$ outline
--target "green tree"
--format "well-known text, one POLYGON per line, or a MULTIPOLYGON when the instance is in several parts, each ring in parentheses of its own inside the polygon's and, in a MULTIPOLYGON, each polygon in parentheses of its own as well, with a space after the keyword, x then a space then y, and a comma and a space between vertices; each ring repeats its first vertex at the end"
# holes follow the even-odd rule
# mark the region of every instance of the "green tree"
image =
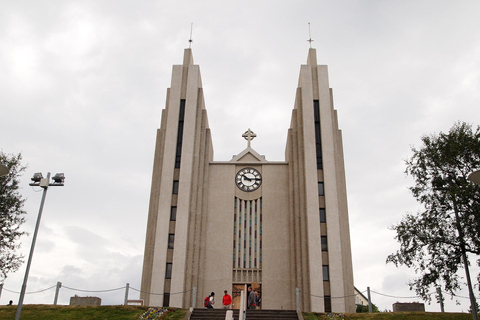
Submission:
POLYGON ((423 144, 419 150, 412 146, 413 156, 406 160, 406 173, 414 179, 415 185, 409 189, 416 199, 425 208, 415 214, 408 214, 397 224, 390 228, 396 231, 395 239, 400 243, 400 250, 388 256, 387 262, 393 262, 396 266, 403 265, 413 268, 418 277, 409 283, 410 288, 427 301, 431 299, 429 292, 432 287, 443 286, 444 290, 453 295, 461 287, 460 277, 457 272, 459 269, 466 268, 467 281, 469 277, 467 254, 479 256, 480 252, 480 187, 467 180, 468 174, 480 168, 480 126, 473 130, 471 125, 458 121, 449 132, 423 136, 421 139, 423 144))
MULTIPOLYGON (((363 305, 357 304, 356 307, 356 313, 367 313, 369 312, 368 307, 368 305, 363 305)), ((380 312, 378 308, 375 304, 372 304, 372 312, 374 313, 376 313, 380 312)))
POLYGON ((25 201, 19 193, 19 178, 21 174, 27 168, 21 165, 22 154, 14 155, 5 154, 0 149, 0 163, 6 166, 9 170, 8 174, 0 178, 0 281, 3 282, 9 272, 16 271, 23 261, 23 256, 17 253, 17 249, 21 246, 17 242, 21 236, 26 233, 20 230, 20 226, 25 220, 24 215, 27 213, 22 209, 25 201))

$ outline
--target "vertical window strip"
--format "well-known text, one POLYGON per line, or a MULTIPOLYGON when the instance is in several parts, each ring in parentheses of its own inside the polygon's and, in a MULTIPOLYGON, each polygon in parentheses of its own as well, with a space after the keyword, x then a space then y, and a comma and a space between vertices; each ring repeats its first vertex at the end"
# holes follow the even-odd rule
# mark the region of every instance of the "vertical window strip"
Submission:
POLYGON ((237 199, 238 198, 234 197, 234 210, 233 229, 233 246, 232 253, 233 255, 232 268, 235 268, 236 257, 236 253, 237 231, 237 216, 236 207, 237 209, 236 203, 237 199))
POLYGON ((260 209, 259 200, 256 200, 255 203, 255 251, 254 255, 255 255, 254 263, 254 267, 255 269, 259 269, 258 260, 259 255, 258 244, 259 239, 258 236, 258 216, 260 209))
POLYGON ((260 218, 259 227, 259 235, 258 239, 259 243, 258 258, 259 263, 258 268, 262 269, 262 199, 260 196, 259 203, 259 214, 260 218))
POLYGON ((171 279, 172 275, 172 263, 166 263, 165 279, 171 279))
POLYGON ((261 230, 262 226, 262 202, 261 198, 256 200, 243 200, 236 197, 234 199, 234 231, 232 259, 233 263, 233 268, 238 268, 261 269, 262 251, 261 252, 262 245, 261 241, 262 234, 261 230))
POLYGON ((240 268, 241 251, 240 245, 241 247, 241 232, 242 234, 241 225, 242 218, 241 209, 241 204, 239 199, 237 197, 236 199, 237 221, 238 230, 236 235, 237 239, 237 248, 236 246, 237 254, 237 263, 236 267, 239 268, 240 268))
POLYGON ((323 265, 322 268, 323 277, 323 281, 327 281, 331 280, 329 278, 329 266, 327 265, 323 265))
POLYGON ((243 229, 243 237, 242 241, 243 241, 241 248, 242 252, 242 258, 243 260, 241 266, 242 268, 246 268, 246 255, 245 250, 246 250, 247 230, 247 217, 248 213, 247 208, 247 201, 245 200, 241 200, 241 202, 243 213, 242 218, 244 226, 243 229))
POLYGON ((317 169, 323 169, 322 152, 320 122, 319 100, 314 100, 314 105, 313 103, 314 111, 314 117, 315 135, 316 149, 317 169))
MULTIPOLYGON (((250 243, 253 244, 254 244, 255 239, 254 236, 254 231, 255 225, 254 227, 255 208, 255 203, 254 201, 250 201, 250 243)), ((250 268, 253 268, 254 256, 254 252, 251 248, 253 247, 251 244, 249 260, 250 266, 250 268)))
POLYGON ((180 168, 183 137, 184 122, 185 108, 185 104, 186 100, 184 99, 180 99, 179 117, 177 135, 176 155, 175 160, 175 168, 180 168))
POLYGON ((326 223, 326 212, 325 208, 319 208, 319 212, 320 220, 321 223, 326 223))
POLYGON ((322 251, 328 251, 328 243, 327 236, 321 236, 321 245, 322 251))

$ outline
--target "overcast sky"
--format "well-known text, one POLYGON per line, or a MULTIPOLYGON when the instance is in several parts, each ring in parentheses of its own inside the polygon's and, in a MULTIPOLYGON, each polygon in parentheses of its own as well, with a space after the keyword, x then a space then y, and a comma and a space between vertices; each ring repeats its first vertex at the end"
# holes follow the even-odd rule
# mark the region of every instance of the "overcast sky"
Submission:
MULTIPOLYGON (((193 23, 193 51, 195 63, 200 66, 216 161, 228 160, 247 146, 241 134, 250 128, 258 135, 251 146, 269 160, 284 160, 284 152, 300 67, 307 62, 309 21, 319 64, 328 64, 330 81, 343 135, 355 285, 362 291, 367 288, 395 298, 372 294, 373 301, 381 310, 392 309, 392 303, 422 300, 396 298, 415 296, 406 283, 415 276, 412 270, 385 264, 386 256, 400 248, 388 227, 419 207, 407 189, 413 181, 404 174, 404 160, 411 155, 410 146, 419 146, 421 135, 448 130, 458 120, 480 125, 480 1, 411 0, 289 1, 152 1, 2 1, 0 12, 0 148, 7 153, 21 153, 28 168, 22 179, 21 193, 26 199, 27 222, 21 227, 32 235, 41 199, 41 189, 27 186, 34 172, 65 172, 65 186, 49 188, 27 289, 31 292, 51 287, 59 280, 67 287, 88 290, 103 290, 123 287, 128 282, 132 288, 140 289, 141 273, 156 132, 170 82, 172 65, 181 63, 193 23)), ((20 290, 25 270, 24 266, 6 279, 0 304, 17 303, 20 290)), ((62 288, 58 302, 65 305, 74 294, 102 297, 102 304, 123 304, 124 291, 85 293, 62 288)), ((54 288, 44 292, 26 295, 25 303, 53 303, 54 288)), ((447 298, 447 311, 467 311, 469 300, 460 297, 458 306, 447 298)), ((21 250, 27 258, 32 238, 24 236, 21 250)), ((426 305, 427 311, 440 311, 439 304, 426 305)), ((130 298, 138 299, 138 292, 130 291, 130 298)))

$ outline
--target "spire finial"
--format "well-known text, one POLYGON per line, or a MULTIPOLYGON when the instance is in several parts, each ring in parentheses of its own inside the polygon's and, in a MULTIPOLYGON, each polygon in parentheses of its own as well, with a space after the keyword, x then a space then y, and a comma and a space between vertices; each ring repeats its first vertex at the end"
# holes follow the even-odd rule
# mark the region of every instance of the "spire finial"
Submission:
POLYGON ((311 49, 312 47, 312 42, 314 41, 311 37, 311 35, 310 22, 308 23, 309 31, 309 39, 306 41, 309 42, 310 46, 311 49))
POLYGON ((193 29, 193 23, 191 23, 191 28, 190 37, 188 41, 189 43, 189 48, 191 48, 191 45, 193 41, 192 37, 193 29))
POLYGON ((251 140, 252 140, 257 136, 254 132, 250 130, 250 128, 241 136, 244 137, 248 142, 247 147, 251 147, 251 140))

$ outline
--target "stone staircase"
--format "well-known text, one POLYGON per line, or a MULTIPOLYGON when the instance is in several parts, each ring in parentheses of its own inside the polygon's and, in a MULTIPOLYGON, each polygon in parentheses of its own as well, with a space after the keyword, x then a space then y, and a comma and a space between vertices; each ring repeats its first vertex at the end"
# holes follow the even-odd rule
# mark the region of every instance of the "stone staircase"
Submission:
MULTIPOLYGON (((298 320, 297 312, 294 310, 246 310, 246 320, 298 320)), ((236 317, 235 320, 237 319, 236 317)))
MULTIPOLYGON (((226 314, 227 309, 203 309, 195 308, 192 313, 190 317, 190 320, 225 320, 226 314)), ((238 314, 239 314, 238 310, 233 310, 233 316, 235 320, 238 320, 238 314)))
MULTIPOLYGON (((294 310, 246 310, 246 320, 298 320, 297 312, 294 310)), ((228 310, 222 309, 201 309, 195 308, 190 317, 190 320, 225 320, 226 312, 228 310)), ((233 310, 233 316, 234 320, 240 320, 238 310, 233 310)))

